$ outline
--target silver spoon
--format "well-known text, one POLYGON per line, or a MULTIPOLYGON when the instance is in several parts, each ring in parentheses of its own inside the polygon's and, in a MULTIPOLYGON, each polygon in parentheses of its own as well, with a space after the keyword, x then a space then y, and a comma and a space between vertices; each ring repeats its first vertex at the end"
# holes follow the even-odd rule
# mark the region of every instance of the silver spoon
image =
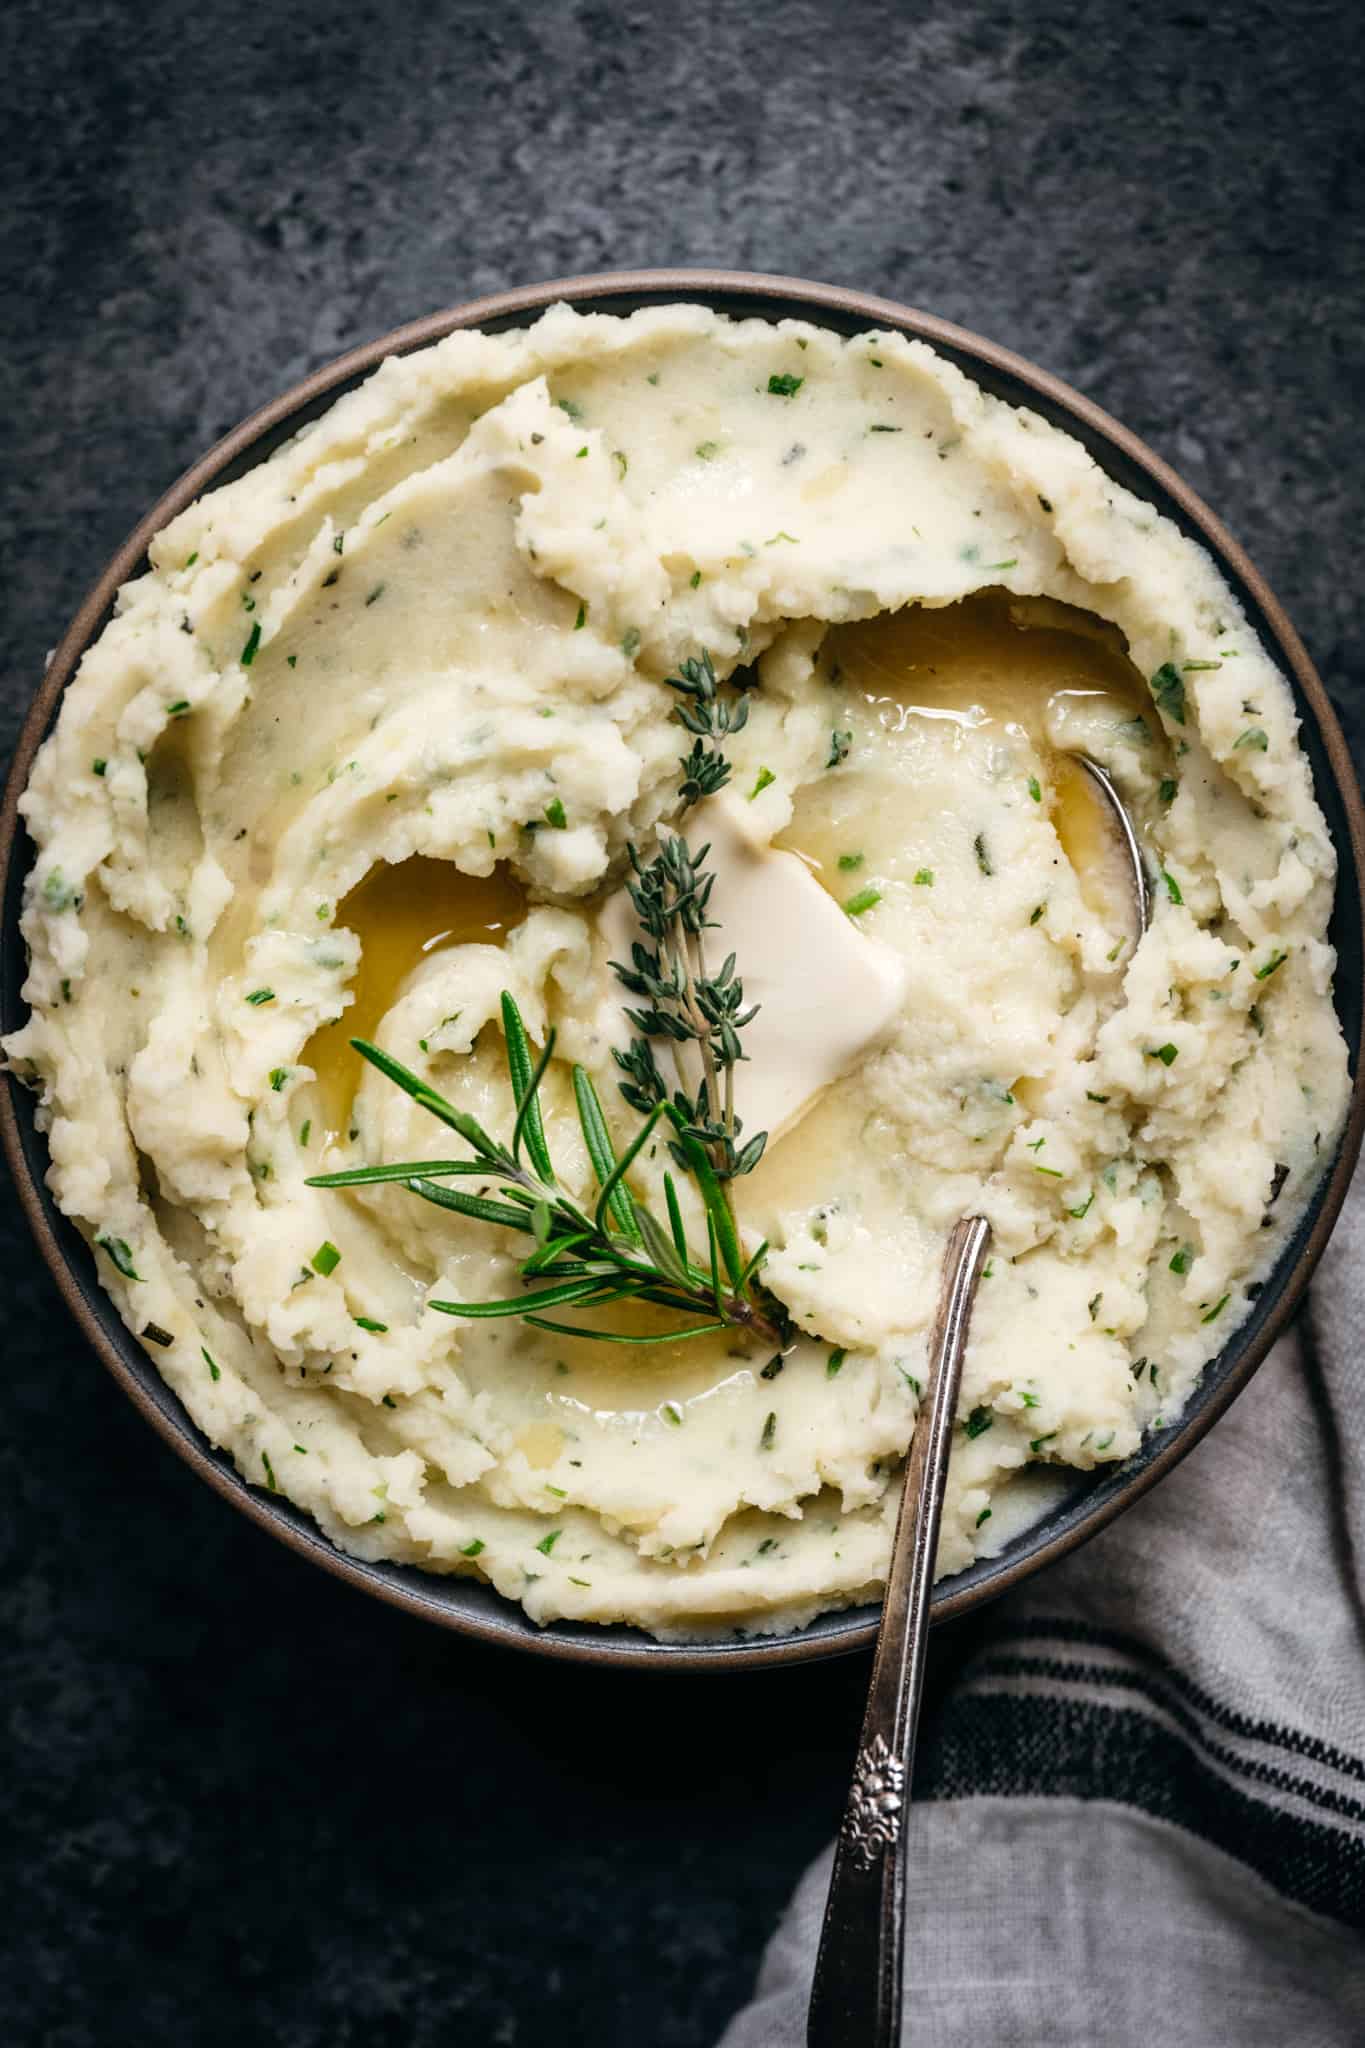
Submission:
MULTIPOLYGON (((808 2016, 807 2048, 895 2048, 901 2037, 905 1868, 904 1831, 927 1649, 931 1595, 952 1438, 972 1306, 991 1235, 985 1218, 960 1219, 949 1236, 937 1309, 929 1343, 930 1395, 916 1422, 907 1461, 864 1722, 835 1855, 808 2016)), ((1139 938, 1150 920, 1150 892, 1135 829, 1107 772, 1087 756, 1077 755, 1111 810, 1131 867, 1132 905, 1139 938)))

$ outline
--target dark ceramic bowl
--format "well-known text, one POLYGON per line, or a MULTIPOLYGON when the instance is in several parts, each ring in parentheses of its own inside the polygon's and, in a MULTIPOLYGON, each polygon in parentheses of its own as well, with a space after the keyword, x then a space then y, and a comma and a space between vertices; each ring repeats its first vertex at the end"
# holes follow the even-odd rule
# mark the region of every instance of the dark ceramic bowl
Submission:
MULTIPOLYGON (((1363 958, 1360 879, 1365 856, 1365 816, 1348 752, 1325 691, 1284 613, 1239 547, 1181 480, 1147 448, 1086 399, 1010 352, 942 321, 885 300, 779 277, 723 272, 654 271, 564 280, 492 296, 412 323, 320 369, 245 421, 195 464, 149 512, 98 578, 56 651, 21 733, 0 815, 0 1030, 23 1021, 24 949, 18 933, 21 887, 31 851, 19 827, 16 804, 68 680, 109 617, 117 588, 144 568, 149 539, 194 499, 254 466, 390 355, 406 353, 468 326, 494 332, 528 324, 556 300, 621 315, 647 305, 686 299, 736 317, 803 318, 845 335, 880 327, 923 338, 993 395, 1028 406, 1076 437, 1110 476, 1168 515, 1216 558, 1260 636, 1293 684, 1305 748, 1341 865, 1331 937, 1339 955, 1335 997, 1355 1076, 1347 1130, 1292 1241, 1286 1246, 1252 1314, 1207 1369, 1186 1410, 1114 1471, 1077 1476, 1063 1499, 1003 1553, 939 1585, 932 1605, 936 1620, 958 1616, 1072 1549, 1142 1495, 1200 1439, 1247 1382, 1296 1308, 1338 1213, 1361 1142, 1365 1097, 1359 1069, 1363 958)), ((636 1629, 560 1623, 541 1630, 484 1583, 348 1558, 290 1504, 249 1486, 201 1436, 104 1295, 85 1241, 57 1212, 43 1185, 47 1159, 28 1092, 10 1079, 0 1091, 0 1129, 22 1203, 59 1288, 98 1355, 163 1439, 228 1501, 281 1541, 362 1590, 466 1635, 555 1657, 658 1669, 738 1668, 799 1662, 865 1647, 873 1640, 878 1611, 870 1607, 826 1615, 802 1631, 756 1642, 729 1637, 699 1644, 660 1644, 636 1629)))

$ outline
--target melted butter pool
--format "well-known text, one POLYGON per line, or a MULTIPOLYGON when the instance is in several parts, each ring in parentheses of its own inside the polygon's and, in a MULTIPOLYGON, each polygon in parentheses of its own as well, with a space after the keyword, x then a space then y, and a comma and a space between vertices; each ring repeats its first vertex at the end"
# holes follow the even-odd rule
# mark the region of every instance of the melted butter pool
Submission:
MULTIPOLYGON (((1128 899, 1128 860, 1109 808, 1070 751, 1099 726, 1119 727, 1144 718, 1154 739, 1159 733, 1144 680, 1127 656, 1121 634, 1091 614, 1050 599, 1018 599, 988 591, 939 609, 920 606, 832 630, 822 645, 819 668, 861 704, 887 733, 904 733, 918 721, 938 722, 968 733, 991 728, 1015 735, 1033 747, 1046 773, 1047 812, 1088 905, 1111 920, 1128 899)), ((837 865, 847 834, 827 835, 798 797, 795 817, 778 842, 801 855, 831 891, 843 898, 850 890, 837 865)))
POLYGON ((357 934, 362 953, 351 991, 353 1000, 339 1019, 318 1029, 303 1050, 302 1060, 316 1071, 319 1113, 330 1138, 345 1137, 362 1063, 349 1042, 356 1037, 372 1039, 410 974, 427 958, 450 947, 470 942, 499 944, 526 913, 525 892, 502 865, 485 878, 467 876, 450 863, 418 855, 400 863, 378 865, 339 905, 335 922, 357 934))

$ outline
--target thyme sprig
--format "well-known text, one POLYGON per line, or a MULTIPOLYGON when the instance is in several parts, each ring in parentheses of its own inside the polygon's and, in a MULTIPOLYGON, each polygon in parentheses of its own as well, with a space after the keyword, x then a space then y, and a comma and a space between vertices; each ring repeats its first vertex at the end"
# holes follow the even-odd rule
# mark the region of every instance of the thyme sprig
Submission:
POLYGON ((501 998, 507 1064, 516 1112, 510 1147, 494 1139, 478 1123, 392 1056, 361 1038, 350 1042, 360 1055, 468 1144, 473 1158, 422 1160, 355 1168, 309 1178, 308 1186, 336 1189, 395 1182, 443 1210, 507 1228, 533 1240, 521 1264, 521 1280, 536 1283, 532 1291, 487 1302, 429 1301, 438 1312, 469 1318, 519 1317, 543 1330, 629 1344, 664 1343, 734 1328, 770 1347, 787 1342, 786 1313, 757 1280, 767 1253, 766 1241, 746 1258, 724 1190, 703 1144, 669 1101, 654 1103, 623 1153, 618 1154, 593 1083, 581 1065, 572 1069, 575 1106, 599 1191, 595 1203, 581 1202, 558 1179, 547 1142, 539 1092, 556 1043, 551 1030, 539 1059, 533 1060, 523 1020, 510 992, 501 998), (707 1251, 701 1256, 689 1247, 674 1178, 664 1173, 667 1227, 631 1189, 626 1176, 661 1121, 667 1124, 700 1193, 707 1224, 707 1251), (645 1301, 703 1319, 650 1336, 559 1322, 544 1312, 563 1307, 596 1308, 627 1300, 645 1301), (447 1184, 454 1179, 480 1179, 485 1185, 473 1193, 447 1184))
MULTIPOLYGON (((676 1163, 695 1172, 688 1146, 701 1147, 730 1207, 727 1182, 754 1169, 764 1152, 766 1132, 739 1143, 743 1125, 734 1107, 734 1068, 745 1056, 739 1035, 759 1006, 746 1006, 733 952, 714 975, 708 968, 704 933, 717 926, 706 914, 716 876, 704 870, 710 843, 694 851, 682 834, 663 828, 658 835, 657 851, 647 861, 633 842, 628 849, 634 878, 626 885, 646 942, 633 941, 630 964, 610 963, 627 991, 643 1002, 625 1013, 636 1030, 625 1052, 614 1048, 614 1057, 625 1078, 618 1084, 624 1100, 644 1116, 667 1104, 679 1135, 668 1142, 676 1163), (657 1040, 670 1046, 677 1084, 670 1089, 654 1053, 657 1040)), ((705 652, 680 664, 678 675, 664 679, 680 698, 673 715, 693 738, 692 748, 679 761, 682 812, 725 787, 732 768, 719 742, 745 729, 750 708, 746 696, 722 697, 710 654, 705 652)))

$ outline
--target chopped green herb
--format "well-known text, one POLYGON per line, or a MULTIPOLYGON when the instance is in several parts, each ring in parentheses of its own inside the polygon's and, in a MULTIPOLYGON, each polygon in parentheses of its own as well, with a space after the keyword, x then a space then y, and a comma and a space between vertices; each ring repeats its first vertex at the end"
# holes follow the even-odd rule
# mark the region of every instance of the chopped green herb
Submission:
POLYGON ((1160 872, 1162 881, 1165 886, 1170 901, 1176 905, 1183 905, 1183 895, 1179 885, 1171 874, 1163 867, 1160 872))
POLYGON ((1086 1093, 1086 1099, 1099 1104, 1107 1104, 1110 1099, 1108 1095, 1097 1094, 1087 1090, 1086 1093))
POLYGON ((1160 783, 1158 793, 1159 800, 1163 807, 1168 807, 1173 800, 1177 792, 1177 784, 1175 780, 1165 777, 1160 783))
POLYGON ((1049 1442, 1055 1438, 1058 1432, 1054 1430, 1038 1437, 1030 1441, 1030 1452, 1037 1454, 1049 1442))
POLYGON ((1265 1026, 1259 1008, 1255 1005, 1250 1005, 1248 1012, 1248 1016, 1258 1036, 1264 1036, 1265 1026))
POLYGON ((974 837, 973 846, 978 867, 983 875, 990 876, 994 874, 987 848, 984 833, 979 833, 974 837))
POLYGON ((1221 669, 1222 662, 1218 660, 1191 659, 1184 661, 1181 665, 1183 671, 1189 672, 1221 669))
POLYGON ((639 649, 641 637, 638 627, 631 627, 625 633, 620 643, 622 652, 627 659, 633 659, 639 649))
POLYGON ((559 398, 555 402, 559 408, 563 410, 571 420, 581 420, 584 416, 582 408, 574 401, 568 398, 559 398))
POLYGON ((252 626, 246 642, 239 657, 241 666, 248 667, 252 664, 259 648, 261 639, 261 625, 259 619, 252 626))
POLYGON ((847 1354, 847 1347, 835 1347, 828 1355, 826 1370, 826 1377, 832 1378, 838 1375, 845 1361, 847 1354))
POLYGON ((867 428, 869 433, 881 433, 892 434, 899 433, 903 430, 898 426, 881 423, 874 423, 867 428))
POLYGON ((1045 912, 1046 904, 1040 904, 1035 907, 1030 916, 1029 922, 1031 926, 1035 926, 1042 918, 1045 912))
POLYGON ((1255 979, 1259 981, 1266 980, 1278 970, 1288 958, 1288 952, 1280 951, 1272 954, 1271 959, 1263 966, 1255 970, 1255 979))
POLYGON ((275 1000, 275 992, 268 988, 262 988, 249 993, 245 999, 250 1006, 258 1007, 267 1004, 275 1000))
POLYGON ((586 602, 580 602, 574 626, 575 631, 580 630, 585 626, 588 614, 588 608, 586 602))
POLYGON ((843 906, 846 914, 851 918, 859 917, 871 909, 882 900, 882 891, 870 884, 848 899, 843 906))
POLYGON ((707 440, 697 444, 695 451, 696 456, 703 461, 710 461, 720 450, 720 443, 714 440, 707 440))
POLYGON ((979 1405, 973 1408, 963 1424, 964 1432, 968 1439, 975 1439, 992 1427, 995 1418, 992 1409, 986 1405, 979 1405))
POLYGON ((1234 744, 1234 750, 1245 749, 1256 751, 1266 751, 1268 747, 1268 737, 1264 730, 1258 727, 1251 727, 1242 732, 1234 744))
POLYGON ((325 1239, 312 1256, 311 1265, 316 1272, 327 1277, 335 1270, 341 1259, 341 1252, 329 1241, 325 1239))
POLYGON ((1183 1276, 1188 1272, 1193 1261, 1194 1254, 1193 1247, 1188 1244, 1183 1244, 1172 1257, 1169 1263, 1169 1270, 1176 1275, 1183 1276))
POLYGON ((269 1078, 271 1087, 274 1092, 279 1092, 283 1087, 288 1077, 290 1070, 286 1067, 277 1067, 271 1070, 269 1078))
POLYGON ((842 764, 850 752, 852 740, 852 732, 834 730, 831 734, 830 752, 825 765, 827 769, 832 769, 842 764))
POLYGON ((934 886, 934 873, 932 869, 922 868, 915 873, 913 880, 915 886, 934 886))
POLYGON ((978 1529, 983 1526, 986 1521, 991 1518, 992 1510, 990 1507, 986 1507, 977 1516, 975 1525, 978 1529))
POLYGON ((1027 786, 1032 800, 1036 803, 1041 803, 1042 795, 1040 783, 1035 776, 1029 776, 1027 786))
POLYGON ((126 1240, 101 1233, 95 1237, 95 1245, 105 1250, 115 1267, 125 1278, 141 1282, 143 1277, 136 1271, 131 1250, 126 1240))
POLYGON ((1063 1170, 1049 1168, 1035 1161, 1034 1166, 1035 1171, 1050 1177, 1065 1178, 1063 1170))
POLYGON ((562 800, 556 795, 545 808, 544 813, 545 819, 552 828, 560 830, 566 829, 567 825, 566 814, 562 800))
POLYGON ((551 1531, 537 1543, 535 1547, 538 1553, 549 1556, 552 1552, 559 1538, 563 1533, 562 1529, 556 1529, 551 1531))
POLYGON ((357 1326, 368 1332, 377 1333, 386 1333, 390 1327, 385 1323, 365 1316, 352 1317, 357 1326))
POLYGON ((193 566, 198 560, 198 550, 191 553, 186 559, 182 567, 187 569, 193 566))
POLYGON ((104 777, 107 767, 106 759, 102 757, 96 757, 92 762, 92 773, 98 777, 104 777))
POLYGON ((764 1423, 760 1438, 760 1448, 766 1450, 771 1448, 775 1439, 777 1417, 775 1411, 769 1411, 764 1423))
POLYGON ((305 1119, 299 1134, 300 1143, 304 1146, 308 1144, 311 1127, 311 1119, 305 1119))
POLYGON ((476 1557, 487 1547, 482 1539, 475 1538, 467 1545, 462 1548, 460 1554, 471 1558, 476 1557))
POLYGON ((678 1403, 671 1401, 664 1403, 661 1411, 665 1421, 673 1427, 681 1427, 684 1420, 683 1412, 678 1403))
POLYGON ((369 592, 364 601, 366 607, 372 606, 383 595, 386 585, 382 580, 369 592))
POLYGON ((1093 1188, 1084 1202, 1079 1206, 1071 1208, 1068 1212, 1071 1217, 1077 1220, 1084 1219, 1095 1198, 1093 1188))
POLYGON ((1226 1294, 1200 1319, 1203 1324, 1212 1323, 1220 1314, 1230 1298, 1230 1294, 1226 1294))
POLYGON ((1178 1056, 1178 1048, 1169 1042, 1158 1048, 1145 1048, 1146 1056, 1160 1060, 1163 1065, 1170 1067, 1178 1056))
POLYGON ((201 1354, 209 1369, 210 1377, 213 1382, 218 1382, 221 1376, 219 1367, 206 1347, 201 1346, 201 1354))
POLYGON ((1179 670, 1170 661, 1160 667, 1152 677, 1150 685, 1154 699, 1159 709, 1174 722, 1181 725, 1185 725, 1185 686, 1179 670))
POLYGON ((804 378, 790 373, 770 374, 767 387, 768 394, 791 398, 802 386, 804 378))
POLYGON ((753 788, 749 793, 749 800, 753 801, 762 791, 775 782, 776 778, 773 772, 764 765, 759 771, 753 788))
POLYGON ((698 588, 702 580, 702 573, 699 569, 694 571, 689 580, 690 587, 694 589, 698 588))
POLYGON ((381 1404, 391 1410, 396 1411, 397 1407, 397 1403, 393 1400, 392 1396, 386 1393, 381 1398, 381 1404))
POLYGON ((838 858, 838 866, 841 871, 848 872, 853 872, 863 865, 864 859, 863 852, 841 854, 838 858))

